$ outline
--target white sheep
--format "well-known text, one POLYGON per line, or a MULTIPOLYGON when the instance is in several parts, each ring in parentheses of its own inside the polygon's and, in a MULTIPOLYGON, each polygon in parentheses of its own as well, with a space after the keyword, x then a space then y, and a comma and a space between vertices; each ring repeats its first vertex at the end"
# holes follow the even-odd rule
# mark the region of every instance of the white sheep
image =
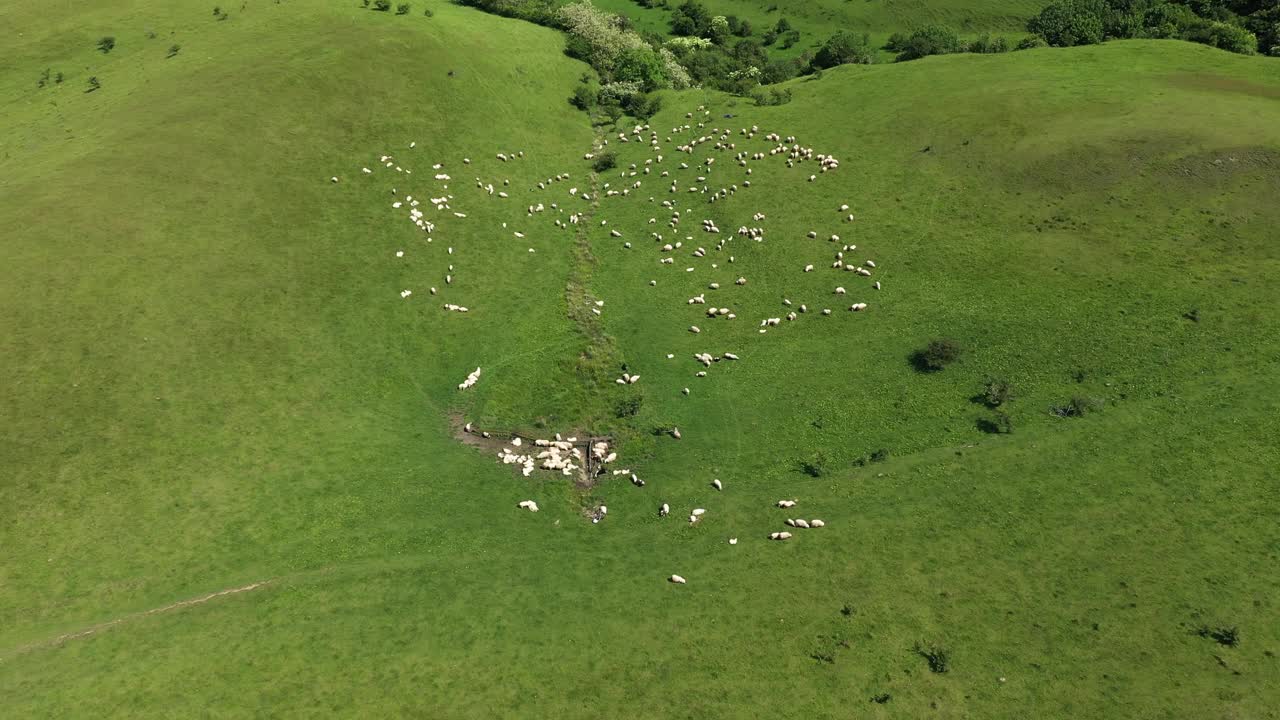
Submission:
POLYGON ((674 574, 669 577, 669 582, 676 584, 686 584, 686 579, 679 575, 674 574))

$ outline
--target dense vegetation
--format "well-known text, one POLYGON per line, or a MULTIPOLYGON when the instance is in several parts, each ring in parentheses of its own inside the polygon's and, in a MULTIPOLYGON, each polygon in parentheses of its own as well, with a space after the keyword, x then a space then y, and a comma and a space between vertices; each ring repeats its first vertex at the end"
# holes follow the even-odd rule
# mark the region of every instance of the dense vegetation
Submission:
POLYGON ((1280 3, 1275 0, 1086 0, 1057 0, 1029 21, 1027 28, 1053 46, 1069 46, 1093 44, 1109 39, 1144 38, 1173 38, 1187 40, 1242 54, 1260 53, 1280 56, 1280 3))

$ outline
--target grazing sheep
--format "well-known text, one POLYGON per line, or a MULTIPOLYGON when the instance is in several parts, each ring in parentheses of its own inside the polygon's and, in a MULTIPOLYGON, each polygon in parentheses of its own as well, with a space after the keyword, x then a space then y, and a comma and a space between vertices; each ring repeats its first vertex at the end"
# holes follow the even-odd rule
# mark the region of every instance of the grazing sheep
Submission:
POLYGON ((820 519, 814 519, 809 522, 809 527, 814 528, 820 528, 825 526, 825 522, 820 519))
POLYGON ((714 479, 711 484, 715 489, 719 491, 723 489, 722 482, 718 479, 714 479))
POLYGON ((659 510, 659 516, 664 517, 668 515, 670 511, 669 505, 667 503, 663 503, 659 510))
POLYGON ((674 574, 670 576, 669 581, 674 584, 686 584, 686 579, 679 575, 674 574))
POLYGON ((728 543, 731 545, 736 545, 738 541, 737 538, 729 538, 728 543))

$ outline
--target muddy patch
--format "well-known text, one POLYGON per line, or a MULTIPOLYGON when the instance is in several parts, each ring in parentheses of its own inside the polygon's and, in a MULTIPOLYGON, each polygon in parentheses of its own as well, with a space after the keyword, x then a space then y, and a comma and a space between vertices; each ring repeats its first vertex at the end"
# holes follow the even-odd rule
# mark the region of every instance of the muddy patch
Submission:
POLYGON ((1280 100, 1280 87, 1265 84, 1240 78, 1203 73, 1179 73, 1169 77, 1170 84, 1180 88, 1213 92, 1238 93, 1267 99, 1280 100))

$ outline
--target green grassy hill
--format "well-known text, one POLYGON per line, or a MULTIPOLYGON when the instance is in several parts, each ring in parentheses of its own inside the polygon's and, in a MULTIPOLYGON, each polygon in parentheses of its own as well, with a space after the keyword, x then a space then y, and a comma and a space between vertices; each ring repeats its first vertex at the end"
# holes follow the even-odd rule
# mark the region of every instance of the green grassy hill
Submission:
POLYGON ((1280 64, 1176 42, 1139 42, 840 69, 793 83, 794 101, 772 109, 701 91, 671 94, 656 118, 666 170, 688 187, 704 157, 717 158, 706 185, 743 187, 715 205, 651 176, 618 177, 655 153, 613 140, 619 168, 589 179, 592 127, 563 100, 586 67, 564 57, 555 32, 436 2, 403 16, 320 2, 251 3, 218 21, 203 4, 123 1, 80 8, 6 7, 0 121, 0 423, 11 430, 0 441, 0 695, 14 716, 814 717, 1187 717, 1276 717, 1276 493, 1276 227, 1280 222, 1280 64), (454 439, 453 417, 543 433, 622 427, 620 454, 647 487, 611 478, 585 494, 549 474, 528 479, 454 439), (841 167, 806 183, 814 163, 787 168, 776 155, 739 169, 734 151, 768 151, 771 130, 841 159, 841 167), (981 432, 992 413, 971 400, 989 375, 1010 380, 1012 435, 981 432), (942 373, 916 373, 907 355, 936 336, 954 337, 966 352, 942 373), (834 232, 878 264, 872 279, 830 269, 834 232), (775 544, 785 496, 828 526, 775 544), (662 200, 680 202, 682 247, 669 266, 649 232, 668 232, 662 200), (736 236, 722 251, 696 226, 703 220, 767 228, 762 244, 736 236), (424 234, 393 201, 455 195, 424 234), (674 153, 672 146, 725 127, 735 150, 674 153), (639 181, 629 195, 577 201, 566 191, 639 181), (740 317, 712 320, 686 299, 702 292, 740 317), (1081 419, 1048 414, 1077 395, 1099 407, 1081 419), (757 323, 804 303, 812 311, 761 334, 757 323), (740 354, 695 378, 697 351, 740 354), (264 581, 261 587, 151 614, 154 608, 264 581), (915 646, 946 649, 949 671, 934 674, 915 646), (1235 648, 1196 634, 1199 627, 1239 629, 1235 648), (622 362, 643 380, 623 390, 611 383, 622 362), (614 404, 640 397, 635 418, 612 418, 614 404), (43 68, 66 73, 62 85, 35 87, 43 68), (584 522, 582 507, 606 502, 605 522, 584 522), (551 224, 579 210, 590 216, 573 231, 551 224), (476 365, 485 371, 475 389, 455 388, 476 365), (529 496, 543 507, 535 516, 512 507, 529 496), (109 55, 92 49, 101 35, 117 37, 109 55), (647 433, 677 424, 682 440, 647 433))

